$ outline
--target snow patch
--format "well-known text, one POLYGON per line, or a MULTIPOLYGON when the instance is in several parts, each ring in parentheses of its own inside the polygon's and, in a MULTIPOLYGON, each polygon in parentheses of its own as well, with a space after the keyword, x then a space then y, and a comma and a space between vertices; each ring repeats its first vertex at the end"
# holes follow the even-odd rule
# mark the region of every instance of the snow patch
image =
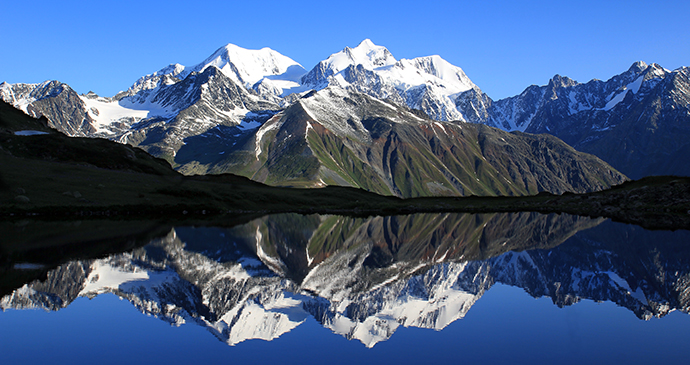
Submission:
POLYGON ((34 263, 18 263, 13 265, 13 269, 16 270, 37 270, 44 269, 46 265, 34 263))
POLYGON ((90 98, 80 94, 80 99, 84 102, 89 115, 95 122, 93 126, 97 129, 96 133, 107 134, 113 133, 107 128, 123 120, 127 120, 129 124, 140 120, 156 116, 168 116, 172 114, 172 111, 155 104, 148 103, 142 104, 137 104, 130 102, 126 99, 118 101, 113 101, 103 98, 90 98))
POLYGON ((644 75, 640 75, 637 79, 623 87, 618 91, 611 94, 608 98, 609 100, 604 108, 600 109, 601 110, 609 111, 622 101, 623 101, 625 97, 629 91, 635 94, 638 92, 644 79, 644 75))
POLYGON ((252 120, 242 120, 238 126, 237 124, 237 127, 243 130, 248 130, 255 129, 261 127, 262 123, 258 121, 252 120))
POLYGON ((279 127, 279 122, 273 122, 272 123, 273 119, 271 119, 258 129, 255 135, 255 157, 257 158, 261 155, 262 151, 261 146, 263 142, 263 138, 264 134, 270 131, 279 127))
POLYGON ((33 130, 23 130, 19 131, 15 131, 14 134, 14 135, 21 136, 25 136, 44 135, 49 134, 48 132, 33 130))
POLYGON ((91 271, 87 278, 85 287, 80 291, 79 296, 84 296, 88 294, 98 294, 119 289, 124 283, 149 279, 149 273, 135 266, 131 271, 125 271, 120 268, 112 266, 105 261, 101 260, 96 260, 92 266, 91 271))
POLYGON ((0 86, 0 98, 4 101, 23 111, 24 113, 29 114, 28 110, 28 106, 32 103, 37 100, 36 98, 31 96, 31 92, 36 89, 46 85, 49 81, 39 84, 10 84, 4 81, 0 86), (24 92, 19 91, 24 89, 24 92))

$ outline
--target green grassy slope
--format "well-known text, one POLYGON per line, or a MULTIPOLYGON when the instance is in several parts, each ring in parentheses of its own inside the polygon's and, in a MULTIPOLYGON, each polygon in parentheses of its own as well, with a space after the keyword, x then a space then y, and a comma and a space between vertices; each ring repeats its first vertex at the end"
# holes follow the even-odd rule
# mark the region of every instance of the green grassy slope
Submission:
POLYGON ((211 173, 227 172, 240 174, 273 186, 320 187, 327 185, 353 186, 382 195, 392 195, 406 198, 429 196, 523 196, 545 191, 557 193, 598 191, 625 181, 625 176, 594 156, 578 152, 553 136, 510 133, 481 125, 432 121, 401 106, 389 105, 360 94, 347 94, 359 98, 356 102, 344 100, 325 91, 295 103, 276 115, 255 133, 255 138, 224 153, 224 161, 208 168, 211 173))

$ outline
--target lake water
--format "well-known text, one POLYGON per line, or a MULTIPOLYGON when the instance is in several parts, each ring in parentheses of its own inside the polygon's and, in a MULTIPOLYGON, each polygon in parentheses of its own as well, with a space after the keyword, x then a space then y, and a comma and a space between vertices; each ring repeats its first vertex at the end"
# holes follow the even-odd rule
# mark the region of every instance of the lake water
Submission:
POLYGON ((636 226, 572 216, 524 213, 516 214, 419 214, 406 216, 361 218, 287 214, 215 222, 210 226, 153 222, 6 222, 0 225, 3 234, 0 308, 0 363, 63 363, 184 362, 379 363, 448 362, 461 363, 684 363, 690 354, 687 343, 690 338, 690 232, 648 231, 636 226), (50 242, 61 242, 57 249, 50 242))

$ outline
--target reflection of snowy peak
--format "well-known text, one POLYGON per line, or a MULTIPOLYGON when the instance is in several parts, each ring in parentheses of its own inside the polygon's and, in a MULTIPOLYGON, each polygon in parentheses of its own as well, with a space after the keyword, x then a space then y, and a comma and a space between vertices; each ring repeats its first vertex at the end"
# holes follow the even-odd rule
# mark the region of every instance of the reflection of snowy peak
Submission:
POLYGON ((578 218, 529 214, 472 216, 454 214, 364 218, 287 214, 261 218, 231 229, 206 229, 177 228, 164 238, 132 252, 97 260, 70 263, 50 272, 46 281, 29 284, 0 300, 2 308, 42 307, 55 310, 66 306, 79 296, 91 297, 104 293, 112 293, 130 301, 141 311, 176 325, 193 323, 204 326, 223 341, 233 344, 252 338, 272 339, 297 326, 310 314, 325 326, 349 338, 357 338, 369 346, 390 337, 399 325, 440 329, 462 316, 492 283, 486 262, 448 262, 444 261, 502 251, 525 244, 520 237, 533 234, 522 231, 528 227, 549 227, 550 235, 537 238, 533 245, 550 247, 572 232, 593 223, 578 218), (511 242, 480 253, 458 244, 457 237, 483 237, 481 240, 511 242), (519 222, 519 229, 506 231, 502 229, 507 221, 519 222), (394 257, 388 259, 382 251, 381 244, 388 245, 394 257), (562 220, 567 221, 565 232, 559 233, 562 220), (487 224, 499 229, 486 229, 487 224))
POLYGON ((690 259, 690 252, 684 247, 689 238, 687 231, 665 232, 652 232, 636 227, 606 222, 599 226, 579 233, 564 244, 550 250, 536 250, 517 253, 509 253, 491 260, 492 266, 491 274, 497 282, 524 288, 530 295, 551 297, 558 306, 570 305, 584 299, 613 302, 628 309, 641 319, 664 316, 674 309, 690 313, 690 299, 688 263, 690 259))
POLYGON ((493 283, 485 264, 478 262, 449 263, 427 266, 423 264, 405 269, 406 263, 401 263, 401 270, 391 270, 385 281, 366 290, 361 287, 363 281, 371 280, 362 261, 356 261, 355 267, 343 263, 352 257, 338 257, 328 260, 315 268, 305 280, 302 287, 319 294, 328 301, 313 301, 305 304, 305 308, 322 324, 349 339, 357 339, 368 347, 372 347, 377 343, 389 339, 399 326, 425 328, 440 330, 457 319, 463 318, 472 306, 493 283), (424 274, 410 275, 418 270, 424 274), (334 271, 334 266, 340 269, 334 271))
POLYGON ((105 293, 112 293, 128 300, 142 312, 178 326, 187 323, 195 323, 205 327, 220 339, 232 345, 253 338, 271 340, 299 325, 308 315, 300 308, 301 300, 299 295, 290 294, 294 287, 292 283, 274 275, 254 259, 241 259, 237 262, 218 262, 200 254, 184 250, 184 245, 174 232, 161 241, 127 254, 114 255, 105 259, 71 263, 51 272, 48 281, 25 286, 0 300, 0 308, 41 308, 55 310, 65 307, 79 296, 93 297, 105 293), (72 283, 67 288, 59 283, 72 283))
POLYGON ((534 297, 548 296, 559 306, 570 305, 584 299, 615 302, 643 319, 663 315, 677 309, 687 313, 690 308, 689 252, 684 245, 690 237, 687 232, 650 232, 631 226, 607 222, 576 234, 564 243, 560 243, 580 229, 598 223, 568 216, 510 215, 424 215, 364 218, 287 214, 261 218, 234 228, 177 228, 166 237, 134 251, 101 259, 68 263, 49 272, 46 280, 28 284, 0 299, 0 308, 42 308, 53 311, 65 307, 78 297, 112 293, 133 303, 139 310, 175 325, 191 322, 204 327, 230 345, 254 338, 271 340, 300 325, 310 315, 324 326, 349 339, 356 339, 370 347, 391 337, 400 326, 441 329, 463 316, 495 282, 518 286, 534 297))

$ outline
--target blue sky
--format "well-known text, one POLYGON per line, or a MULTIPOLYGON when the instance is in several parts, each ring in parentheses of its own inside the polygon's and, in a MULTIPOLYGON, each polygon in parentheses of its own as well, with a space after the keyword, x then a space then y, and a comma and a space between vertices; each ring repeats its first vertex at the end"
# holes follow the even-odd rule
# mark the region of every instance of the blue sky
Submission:
POLYGON ((483 1, 322 1, 144 1, 6 1, 0 14, 0 81, 35 83, 54 79, 67 83, 80 93, 91 91, 108 97, 127 88, 141 76, 154 72, 174 62, 189 66, 200 62, 227 42, 251 49, 269 47, 293 59, 309 70, 319 61, 347 46, 353 47, 366 38, 387 47, 397 59, 437 54, 461 68, 490 98, 499 99, 517 94, 532 84, 544 85, 556 73, 584 82, 594 78, 607 79, 626 70, 635 61, 655 62, 669 69, 690 65, 690 2, 686 1, 483 1))

